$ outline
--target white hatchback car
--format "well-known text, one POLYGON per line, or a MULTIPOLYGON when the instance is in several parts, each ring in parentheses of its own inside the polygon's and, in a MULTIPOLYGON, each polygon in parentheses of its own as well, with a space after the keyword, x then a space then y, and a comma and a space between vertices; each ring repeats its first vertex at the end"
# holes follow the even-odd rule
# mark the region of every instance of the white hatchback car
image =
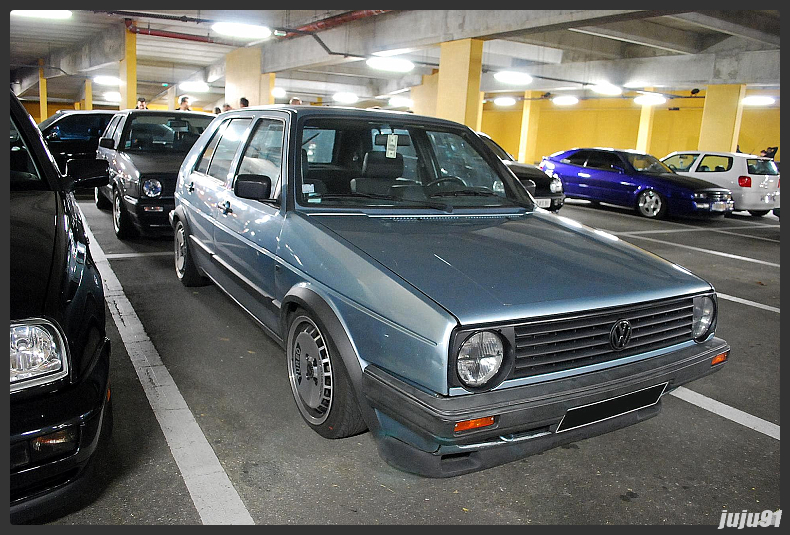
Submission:
POLYGON ((660 160, 679 174, 703 179, 731 190, 734 203, 734 210, 748 210, 753 216, 763 216, 780 207, 780 172, 773 160, 753 154, 705 151, 675 151, 660 160))

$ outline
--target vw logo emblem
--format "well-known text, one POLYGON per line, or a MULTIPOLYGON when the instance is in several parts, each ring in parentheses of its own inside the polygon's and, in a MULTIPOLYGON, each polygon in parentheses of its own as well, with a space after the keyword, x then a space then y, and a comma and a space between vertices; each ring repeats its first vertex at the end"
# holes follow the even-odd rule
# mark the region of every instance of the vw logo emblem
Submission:
POLYGON ((610 344, 613 349, 618 351, 625 348, 630 340, 632 332, 632 327, 629 321, 622 318, 615 323, 610 332, 610 344))

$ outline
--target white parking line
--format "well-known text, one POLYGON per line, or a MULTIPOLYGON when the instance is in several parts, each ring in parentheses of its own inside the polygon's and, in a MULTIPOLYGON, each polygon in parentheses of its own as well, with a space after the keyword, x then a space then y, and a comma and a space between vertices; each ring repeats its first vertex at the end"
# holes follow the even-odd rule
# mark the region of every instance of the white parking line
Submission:
POLYGON ((719 298, 732 301, 762 309, 778 313, 780 313, 780 309, 778 307, 774 307, 767 305, 725 294, 719 293, 716 294, 719 298))
POLYGON ((779 268, 780 264, 727 253, 690 246, 662 240, 635 235, 628 232, 618 232, 617 235, 655 242, 705 253, 734 259, 738 260, 766 265, 779 268))
POLYGON ((723 417, 776 439, 780 441, 780 426, 762 419, 683 387, 678 387, 669 394, 723 417))
POLYGON ((173 256, 174 253, 171 251, 161 251, 157 252, 135 253, 108 253, 104 255, 108 260, 125 259, 135 258, 142 257, 165 256, 173 256))
POLYGON ((255 524, 243 503, 161 359, 110 266, 108 259, 93 236, 83 215, 86 232, 89 238, 91 254, 100 271, 105 289, 105 298, 128 354, 155 415, 158 421, 198 513, 204 525, 255 524))

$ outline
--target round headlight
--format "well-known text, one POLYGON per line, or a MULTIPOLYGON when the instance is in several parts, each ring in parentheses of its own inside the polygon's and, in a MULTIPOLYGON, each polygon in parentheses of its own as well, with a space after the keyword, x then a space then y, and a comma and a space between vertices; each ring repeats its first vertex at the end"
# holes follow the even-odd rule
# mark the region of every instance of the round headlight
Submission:
POLYGON ((551 180, 550 185, 550 191, 554 193, 557 193, 562 192, 563 188, 561 179, 557 177, 555 177, 551 180))
POLYGON ((489 331, 482 331, 471 336, 464 342, 459 350, 456 362, 456 367, 458 375, 463 384, 472 387, 478 387, 484 384, 496 375, 502 364, 504 356, 504 347, 500 338, 496 333, 489 331))
POLYGON ((716 309, 714 299, 710 296, 698 296, 693 299, 693 337, 695 341, 701 342, 708 336, 714 324, 716 309))
POLYGON ((157 197, 161 195, 162 190, 162 186, 160 181, 156 179, 148 179, 144 181, 142 189, 146 196, 151 197, 157 197))
POLYGON ((68 370, 64 343, 56 329, 44 320, 15 324, 10 325, 10 383, 12 392, 24 387, 56 380, 66 375, 68 370))

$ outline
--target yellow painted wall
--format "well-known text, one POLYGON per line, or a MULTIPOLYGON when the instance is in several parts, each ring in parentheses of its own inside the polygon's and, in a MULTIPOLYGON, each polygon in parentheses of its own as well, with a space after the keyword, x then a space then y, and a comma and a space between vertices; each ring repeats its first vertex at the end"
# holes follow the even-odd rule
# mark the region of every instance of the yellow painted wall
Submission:
POLYGON ((684 99, 672 99, 666 103, 656 108, 653 120, 653 130, 651 142, 648 148, 648 153, 660 158, 676 150, 696 150, 698 146, 704 102, 703 98, 686 98, 684 99), (668 108, 679 108, 677 111, 668 108))
POLYGON ((413 104, 412 109, 415 114, 436 117, 436 106, 438 90, 438 71, 436 70, 432 75, 423 75, 421 85, 412 87, 410 94, 413 104))
POLYGON ((780 113, 778 108, 744 108, 743 112, 739 139, 740 151, 758 154, 762 150, 770 146, 780 147, 775 156, 775 161, 780 161, 781 146, 780 141, 780 113))
POLYGON ((519 107, 515 106, 507 109, 497 109, 493 104, 484 104, 481 130, 488 135, 494 140, 504 149, 515 157, 518 155, 519 143, 519 139, 522 115, 519 107))

